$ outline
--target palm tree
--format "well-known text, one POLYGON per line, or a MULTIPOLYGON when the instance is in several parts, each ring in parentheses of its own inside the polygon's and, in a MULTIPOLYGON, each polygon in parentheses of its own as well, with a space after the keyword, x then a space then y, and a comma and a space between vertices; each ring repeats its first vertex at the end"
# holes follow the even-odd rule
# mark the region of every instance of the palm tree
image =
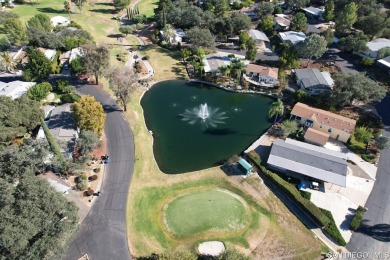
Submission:
POLYGON ((223 75, 224 81, 225 79, 225 77, 230 74, 230 68, 228 66, 222 65, 222 66, 218 68, 219 72, 221 72, 223 75))
POLYGON ((3 67, 6 71, 10 72, 14 69, 16 64, 14 59, 10 56, 8 52, 2 52, 1 54, 0 52, 0 57, 2 58, 0 62, 1 62, 1 67, 3 67))
POLYGON ((282 116, 284 113, 284 106, 283 102, 279 99, 278 100, 272 103, 269 109, 268 117, 271 118, 274 116, 275 116, 275 120, 274 123, 275 125, 278 115, 282 116))
POLYGON ((242 73, 246 71, 246 65, 240 60, 236 60, 231 62, 230 67, 231 71, 234 73, 238 80, 238 82, 240 82, 241 76, 242 73))
POLYGON ((174 27, 170 24, 166 24, 166 25, 163 29, 163 33, 164 37, 169 44, 171 44, 175 42, 176 33, 175 32, 174 27))

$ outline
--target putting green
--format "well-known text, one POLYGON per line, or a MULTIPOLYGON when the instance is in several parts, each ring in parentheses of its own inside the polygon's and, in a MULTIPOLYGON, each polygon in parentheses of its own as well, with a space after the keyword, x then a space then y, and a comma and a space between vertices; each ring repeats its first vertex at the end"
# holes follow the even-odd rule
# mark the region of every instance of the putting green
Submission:
POLYGON ((247 221, 247 210, 246 205, 243 204, 243 199, 234 194, 227 192, 216 190, 210 190, 208 191, 198 192, 185 195, 175 199, 170 203, 168 205, 165 212, 165 221, 170 231, 177 237, 182 238, 210 231, 213 232, 235 231, 244 228, 247 221))

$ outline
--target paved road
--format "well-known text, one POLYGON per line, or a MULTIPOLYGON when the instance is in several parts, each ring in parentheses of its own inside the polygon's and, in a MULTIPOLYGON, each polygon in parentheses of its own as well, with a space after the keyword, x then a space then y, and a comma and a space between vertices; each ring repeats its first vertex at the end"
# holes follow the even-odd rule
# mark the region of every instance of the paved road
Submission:
MULTIPOLYGON (((376 255, 374 254, 381 252, 383 257, 382 259, 390 259, 390 175, 390 149, 386 149, 381 152, 381 157, 378 168, 375 185, 373 190, 369 197, 366 206, 369 210, 365 213, 361 228, 353 234, 351 239, 347 247, 348 250, 355 252, 371 252, 369 259, 374 259, 376 255)), ((382 135, 390 136, 390 96, 387 96, 383 101, 376 106, 378 111, 382 118, 385 128, 382 135)))
POLYGON ((133 171, 134 161, 134 146, 132 133, 129 128, 128 124, 123 117, 121 112, 117 107, 114 100, 102 90, 92 85, 85 85, 77 89, 80 93, 93 95, 98 101, 102 103, 107 114, 105 125, 105 133, 107 138, 108 152, 110 156, 110 161, 106 168, 100 196, 93 198, 96 200, 90 212, 82 223, 78 232, 69 245, 65 259, 74 260, 86 254, 92 259, 96 260, 119 259, 131 259, 128 248, 126 230, 126 206, 129 187, 133 171))

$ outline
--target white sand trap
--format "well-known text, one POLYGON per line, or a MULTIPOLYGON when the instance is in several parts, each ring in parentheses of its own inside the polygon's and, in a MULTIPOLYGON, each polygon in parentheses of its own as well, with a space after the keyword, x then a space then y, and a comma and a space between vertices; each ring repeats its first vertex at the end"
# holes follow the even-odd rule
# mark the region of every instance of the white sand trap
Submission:
POLYGON ((207 241, 209 242, 204 242, 200 244, 199 243, 198 250, 201 255, 217 256, 224 252, 225 251, 225 247, 223 243, 218 241, 207 241))

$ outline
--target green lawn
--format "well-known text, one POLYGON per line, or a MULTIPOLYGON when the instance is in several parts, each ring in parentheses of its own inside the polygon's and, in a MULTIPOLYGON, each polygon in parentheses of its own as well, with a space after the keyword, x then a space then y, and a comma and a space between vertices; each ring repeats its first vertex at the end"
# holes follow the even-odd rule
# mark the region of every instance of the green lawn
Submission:
POLYGON ((210 190, 208 191, 198 192, 190 194, 177 198, 168 205, 165 216, 169 230, 179 237, 187 237, 209 231, 225 231, 238 230, 244 227, 247 219, 246 214, 247 212, 246 208, 240 200, 222 191, 210 190))
POLYGON ((147 18, 153 17, 154 15, 154 9, 158 7, 157 6, 158 0, 144 0, 140 1, 141 2, 137 4, 138 9, 139 7, 139 12, 140 14, 144 14, 147 18))

